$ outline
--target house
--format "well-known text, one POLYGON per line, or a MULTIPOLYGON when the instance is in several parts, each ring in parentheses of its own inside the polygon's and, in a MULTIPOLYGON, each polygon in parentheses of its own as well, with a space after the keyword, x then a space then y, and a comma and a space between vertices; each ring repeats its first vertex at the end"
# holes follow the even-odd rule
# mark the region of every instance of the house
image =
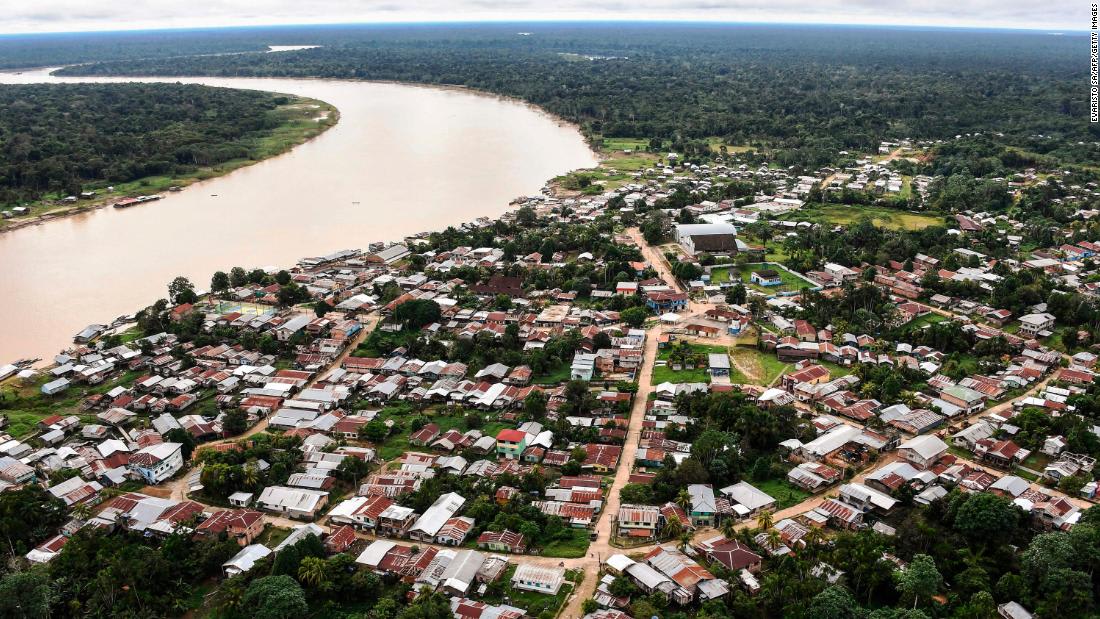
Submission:
POLYGON ((594 375, 597 355, 593 353, 576 352, 573 361, 571 365, 570 380, 576 380, 591 381, 594 375))
POLYGON ((770 509, 776 505, 776 499, 744 481, 721 489, 720 493, 730 499, 731 505, 740 517, 746 517, 765 509, 770 509))
POLYGON ((941 398, 949 404, 959 407, 965 414, 972 414, 982 409, 986 396, 982 393, 974 389, 958 385, 953 385, 943 388, 940 392, 941 398))
POLYGON ((733 571, 747 570, 751 573, 758 573, 762 564, 762 557, 737 540, 726 539, 722 534, 702 541, 696 544, 695 548, 710 560, 716 562, 733 571))
POLYGON ((565 569, 561 567, 544 567, 528 564, 521 564, 516 569, 511 579, 512 587, 516 589, 541 593, 549 595, 556 595, 565 581, 565 569))
POLYGON ((648 505, 622 504, 619 508, 617 516, 618 535, 626 537, 650 539, 657 537, 660 516, 659 507, 648 505))
POLYGON ((517 554, 522 554, 526 552, 526 540, 522 534, 507 530, 496 532, 487 531, 478 536, 477 543, 478 547, 484 549, 499 552, 507 552, 517 554))
POLYGON ((1020 327, 1018 332, 1031 337, 1039 337, 1049 331, 1054 325, 1055 321, 1055 317, 1048 313, 1033 313, 1019 317, 1020 327))
POLYGON ((675 236, 677 241, 687 253, 693 256, 703 252, 714 254, 736 254, 738 250, 737 231, 733 225, 727 224, 680 224, 675 227, 675 236))
POLYGON ((696 526, 712 526, 717 510, 714 492, 710 486, 702 484, 693 484, 686 487, 691 500, 691 505, 690 516, 692 524, 696 526))
POLYGON ((427 446, 438 438, 440 434, 440 427, 434 423, 428 423, 419 430, 413 433, 408 440, 410 444, 423 447, 427 446))
POLYGON ((660 291, 655 291, 646 293, 646 304, 649 309, 659 314, 684 310, 688 304, 689 296, 685 293, 679 293, 660 291))
POLYGON ((496 451, 498 456, 514 460, 520 459, 524 451, 527 447, 527 433, 513 429, 503 429, 498 434, 496 438, 496 451))
POLYGON ((250 571, 256 563, 271 554, 271 550, 261 544, 252 544, 243 548, 233 557, 224 563, 222 567, 224 572, 227 577, 235 576, 250 571))
POLYGON ((780 275, 778 271, 774 269, 760 269, 752 272, 750 276, 750 282, 757 285, 765 287, 779 286, 783 283, 780 275))
POLYGON ((731 366, 729 356, 724 353, 708 353, 708 371, 712 377, 728 377, 730 374, 731 366))
POLYGON ((257 505, 266 511, 284 514, 291 518, 312 519, 316 516, 318 512, 328 501, 329 493, 325 491, 313 490, 280 486, 271 486, 264 488, 257 500, 257 505))
POLYGON ((452 517, 446 521, 435 537, 435 542, 442 545, 449 546, 459 546, 464 542, 467 536, 474 525, 474 519, 466 517, 452 517))
POLYGON ((148 446, 130 455, 127 466, 130 471, 139 476, 149 485, 156 485, 170 478, 183 467, 182 444, 169 442, 148 446))
POLYGON ((239 509, 231 509, 216 512, 196 527, 195 535, 199 537, 210 536, 217 536, 224 533, 229 539, 236 539, 240 546, 248 546, 263 532, 264 522, 262 514, 256 511, 239 509))
POLYGON ((948 450, 948 445, 936 436, 930 435, 921 435, 913 438, 899 445, 898 450, 901 457, 920 470, 928 469, 940 459, 948 450))
POLYGON ((443 528, 455 515, 464 504, 465 500, 461 495, 451 492, 440 496, 413 524, 409 530, 409 536, 419 541, 433 542, 443 528))

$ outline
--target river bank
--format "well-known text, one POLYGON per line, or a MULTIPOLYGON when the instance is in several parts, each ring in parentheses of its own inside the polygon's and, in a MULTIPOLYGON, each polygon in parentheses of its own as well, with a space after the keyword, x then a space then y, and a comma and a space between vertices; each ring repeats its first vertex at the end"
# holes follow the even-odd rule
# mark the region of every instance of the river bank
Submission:
MULTIPOLYGON (((113 185, 113 191, 88 200, 82 199, 74 203, 64 203, 57 199, 41 200, 27 205, 31 210, 31 215, 0 220, 0 234, 101 209, 128 197, 161 193, 173 189, 183 189, 197 182, 213 179, 286 153, 296 147, 317 137, 339 122, 339 110, 331 104, 312 98, 287 95, 293 100, 275 109, 283 118, 283 123, 268 134, 245 145, 256 152, 248 159, 235 159, 211 166, 205 166, 187 174, 181 175, 147 177, 113 185)), ((89 184, 86 189, 99 193, 106 191, 108 183, 103 181, 89 184)))
MULTIPOLYGON (((167 284, 177 276, 187 277, 203 289, 214 271, 292 264, 302 257, 324 255, 341 248, 364 248, 374 241, 402 239, 409 235, 503 214, 516 196, 536 194, 548 179, 576 169, 595 167, 599 160, 576 128, 532 107, 465 89, 320 79, 206 78, 156 80, 292 94, 326 102, 339 110, 339 124, 285 153, 193 185, 184 191, 168 193, 159 203, 124 209, 98 208, 0 234, 0 260, 6 269, 0 285, 0 359, 50 357, 90 322, 108 321, 165 296, 167 284)), ((0 75, 0 83, 108 82, 135 81, 115 78, 60 79, 44 72, 0 75)))

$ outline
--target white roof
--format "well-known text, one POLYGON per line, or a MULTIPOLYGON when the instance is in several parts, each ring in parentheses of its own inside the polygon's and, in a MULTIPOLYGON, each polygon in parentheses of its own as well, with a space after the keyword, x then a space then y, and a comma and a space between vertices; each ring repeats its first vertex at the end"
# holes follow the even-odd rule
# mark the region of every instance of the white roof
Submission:
POLYGON ((934 435, 921 435, 913 438, 899 445, 899 449, 911 449, 923 458, 929 458, 942 453, 947 450, 948 447, 946 443, 934 435))
POLYGON ((614 554, 607 558, 606 563, 611 567, 617 571, 622 572, 635 563, 635 561, 622 554, 614 554))
POLYGON ((464 497, 452 492, 440 496, 424 513, 414 524, 411 529, 434 536, 439 530, 462 506, 465 502, 464 497))
POLYGON ((776 499, 756 488, 746 482, 742 481, 728 487, 721 489, 722 494, 726 495, 733 501, 746 507, 750 510, 755 510, 775 503, 776 499))
POLYGON ((384 557, 392 548, 396 546, 396 543, 388 540, 378 540, 373 542, 356 558, 356 562, 371 567, 377 567, 384 557))
POLYGON ((233 557, 222 565, 225 568, 232 573, 240 573, 249 571, 258 561, 269 555, 272 551, 266 547, 260 544, 252 544, 243 548, 233 557))

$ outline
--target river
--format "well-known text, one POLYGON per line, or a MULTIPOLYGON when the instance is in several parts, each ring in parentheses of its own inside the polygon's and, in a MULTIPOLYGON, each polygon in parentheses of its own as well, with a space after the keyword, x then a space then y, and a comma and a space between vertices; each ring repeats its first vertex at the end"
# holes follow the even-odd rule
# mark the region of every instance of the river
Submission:
POLYGON ((191 186, 160 201, 125 209, 104 208, 0 234, 0 365, 22 357, 53 358, 87 323, 107 323, 167 295, 167 283, 180 274, 204 290, 214 270, 293 265, 297 259, 349 248, 365 248, 371 241, 395 239, 505 212, 514 197, 536 193, 549 178, 574 169, 595 166, 596 158, 575 128, 527 105, 467 91, 398 84, 330 80, 239 78, 59 78, 40 70, 0 75, 0 84, 77 82, 170 81, 288 93, 326 101, 340 110, 340 121, 325 133, 285 154, 191 186))

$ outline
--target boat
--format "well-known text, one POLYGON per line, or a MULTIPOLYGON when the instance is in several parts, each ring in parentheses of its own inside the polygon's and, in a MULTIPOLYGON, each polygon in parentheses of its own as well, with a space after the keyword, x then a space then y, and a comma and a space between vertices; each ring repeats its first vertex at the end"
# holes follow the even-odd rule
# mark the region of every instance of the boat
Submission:
POLYGON ((129 198, 124 198, 113 204, 114 208, 126 208, 149 202, 158 200, 163 198, 163 196, 158 194, 151 195, 145 195, 129 198))

